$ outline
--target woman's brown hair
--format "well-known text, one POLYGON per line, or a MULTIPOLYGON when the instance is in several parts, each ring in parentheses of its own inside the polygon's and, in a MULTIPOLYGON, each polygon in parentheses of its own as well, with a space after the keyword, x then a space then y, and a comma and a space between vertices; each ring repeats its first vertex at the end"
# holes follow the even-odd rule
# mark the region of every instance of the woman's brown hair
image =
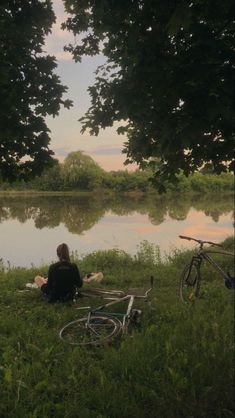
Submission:
POLYGON ((69 249, 67 245, 68 244, 63 243, 61 244, 57 247, 57 255, 60 261, 65 261, 70 262, 69 249))

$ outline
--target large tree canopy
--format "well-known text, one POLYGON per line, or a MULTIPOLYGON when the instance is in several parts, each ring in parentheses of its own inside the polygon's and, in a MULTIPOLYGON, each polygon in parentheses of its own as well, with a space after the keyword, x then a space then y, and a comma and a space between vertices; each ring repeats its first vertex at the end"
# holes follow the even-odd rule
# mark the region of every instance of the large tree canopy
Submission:
POLYGON ((235 41, 233 0, 178 0, 64 0, 66 10, 70 15, 63 27, 79 35, 77 45, 70 45, 66 47, 73 55, 75 60, 79 61, 83 55, 94 55, 101 52, 107 57, 107 63, 98 69, 95 85, 89 88, 91 99, 91 106, 82 120, 84 129, 89 129, 91 133, 97 135, 100 129, 113 125, 114 121, 126 121, 118 132, 127 134, 128 141, 124 150, 127 154, 127 162, 136 161, 141 167, 148 163, 154 167, 156 159, 161 162, 160 167, 161 178, 171 178, 181 170, 187 175, 201 167, 205 162, 212 163, 215 172, 224 171, 231 166, 234 132, 232 101, 234 50, 235 41))
POLYGON ((66 157, 62 166, 62 176, 66 184, 83 189, 91 190, 100 185, 101 179, 104 173, 104 170, 89 156, 80 151, 75 151, 77 152, 72 152, 66 157))
POLYGON ((48 147, 50 141, 49 132, 45 122, 45 115, 57 115, 61 105, 68 107, 72 104, 69 100, 62 101, 62 97, 67 88, 61 85, 59 77, 53 72, 56 67, 55 58, 44 54, 42 49, 45 41, 45 36, 49 33, 55 17, 50 0, 1 0, 0 11, 0 134, 0 176, 4 179, 12 180, 18 178, 27 179, 39 173, 49 164, 53 162, 52 153, 48 147))

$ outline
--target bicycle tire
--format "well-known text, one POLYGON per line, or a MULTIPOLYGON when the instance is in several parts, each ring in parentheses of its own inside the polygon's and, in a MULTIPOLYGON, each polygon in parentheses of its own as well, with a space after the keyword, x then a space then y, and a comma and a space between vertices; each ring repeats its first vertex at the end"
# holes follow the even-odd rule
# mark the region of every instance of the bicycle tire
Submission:
POLYGON ((195 301, 195 297, 196 298, 199 296, 200 288, 200 280, 201 280, 199 267, 193 263, 189 263, 184 269, 181 276, 180 286, 180 290, 179 292, 180 296, 180 300, 183 302, 191 303, 195 301))
POLYGON ((72 345, 90 346, 88 345, 96 346, 103 345, 108 343, 118 336, 122 331, 122 326, 121 322, 117 318, 104 315, 91 315, 88 322, 88 316, 73 321, 67 324, 60 330, 59 335, 62 340, 72 345))

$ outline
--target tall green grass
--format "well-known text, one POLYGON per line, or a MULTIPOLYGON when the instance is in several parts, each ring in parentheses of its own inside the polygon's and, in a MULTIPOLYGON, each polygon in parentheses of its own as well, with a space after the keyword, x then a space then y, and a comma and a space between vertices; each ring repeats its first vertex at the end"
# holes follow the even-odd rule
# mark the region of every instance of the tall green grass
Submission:
MULTIPOLYGON (((143 242, 134 258, 122 251, 114 250, 93 253, 81 258, 74 254, 83 275, 87 271, 104 271, 105 280, 100 287, 127 290, 134 287, 145 289, 149 287, 149 278, 151 274, 155 277, 154 287, 148 302, 138 302, 138 306, 144 311, 140 328, 132 329, 130 333, 108 346, 90 349, 70 346, 59 340, 58 332, 65 323, 85 314, 75 308, 90 305, 95 306, 101 304, 99 299, 80 298, 76 303, 59 304, 47 304, 38 290, 25 290, 25 285, 38 271, 33 269, 6 268, 2 263, 0 270, 0 339, 0 417, 35 418, 133 418, 154 418, 209 417, 228 418, 234 416, 234 398, 233 394, 234 374, 234 318, 233 314, 234 293, 225 288, 222 280, 208 268, 203 269, 202 296, 190 307, 179 302, 178 293, 179 278, 183 267, 190 258, 191 251, 175 251, 162 258, 158 248, 143 242)), ((226 249, 231 249, 232 239, 225 242, 226 249)), ((40 273, 45 274, 48 266, 42 266, 40 273)), ((217 260, 224 265, 224 259, 218 255, 217 260)))

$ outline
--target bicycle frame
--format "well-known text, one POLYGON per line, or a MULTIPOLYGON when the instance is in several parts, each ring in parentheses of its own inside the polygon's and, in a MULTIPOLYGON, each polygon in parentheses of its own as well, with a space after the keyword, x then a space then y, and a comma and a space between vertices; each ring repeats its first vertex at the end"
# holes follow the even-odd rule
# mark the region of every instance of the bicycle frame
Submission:
POLYGON ((206 260, 209 264, 213 266, 216 271, 225 279, 229 277, 228 273, 223 270, 216 262, 213 258, 211 258, 209 254, 219 254, 223 255, 234 256, 234 254, 226 251, 222 251, 204 250, 203 247, 204 244, 210 244, 216 246, 221 247, 221 245, 213 242, 207 241, 198 240, 194 238, 190 237, 182 236, 178 236, 183 239, 196 241, 199 245, 199 249, 197 253, 197 254, 192 257, 191 262, 190 270, 193 265, 195 265, 200 269, 201 264, 203 260, 206 260))
POLYGON ((190 262, 185 267, 181 275, 179 291, 179 295, 182 302, 194 302, 195 298, 199 296, 200 290, 201 275, 200 272, 202 262, 206 262, 223 278, 225 286, 229 289, 233 289, 235 286, 235 281, 228 271, 226 273, 217 263, 210 254, 219 254, 225 256, 233 256, 233 254, 224 250, 203 249, 204 244, 209 244, 215 246, 222 247, 221 245, 210 241, 205 241, 196 239, 192 237, 184 236, 180 235, 179 237, 186 240, 198 242, 196 243, 199 244, 199 248, 192 257, 190 262))
POLYGON ((221 275, 225 280, 228 276, 228 273, 223 270, 210 256, 208 253, 213 254, 218 254, 234 256, 233 255, 232 253, 224 252, 208 251, 202 250, 200 256, 204 259, 215 268, 216 271, 221 274, 221 275))
POLYGON ((133 306, 135 299, 140 299, 147 300, 148 293, 152 290, 153 282, 153 278, 151 275, 151 287, 142 295, 126 294, 122 291, 114 290, 104 290, 100 288, 95 289, 95 288, 86 289, 80 293, 86 296, 93 296, 102 297, 105 299, 111 299, 111 301, 93 309, 86 307, 86 308, 91 309, 86 316, 71 321, 61 328, 59 335, 61 339, 68 342, 73 345, 81 345, 85 346, 90 345, 96 346, 110 341, 122 333, 127 333, 129 323, 132 319, 135 321, 139 318, 141 311, 137 309, 133 309, 133 306), (111 312, 104 311, 104 309, 123 302, 127 302, 127 310, 123 313, 111 312))
MULTIPOLYGON (((151 287, 146 291, 144 295, 140 295, 128 294, 122 297, 117 297, 113 300, 112 301, 105 304, 99 306, 95 308, 88 313, 87 322, 87 327, 89 327, 89 321, 93 314, 94 315, 100 315, 104 314, 111 317, 117 317, 120 321, 123 333, 124 332, 126 332, 131 318, 131 314, 133 311, 133 306, 135 299, 142 299, 146 301, 147 299, 148 294, 152 289, 153 280, 151 278, 151 287), (103 312, 104 310, 105 309, 111 306, 119 304, 128 301, 128 303, 127 308, 125 313, 111 312, 103 312), (121 316, 122 320, 119 319, 121 316)), ((107 292, 105 292, 106 296, 107 292)))

